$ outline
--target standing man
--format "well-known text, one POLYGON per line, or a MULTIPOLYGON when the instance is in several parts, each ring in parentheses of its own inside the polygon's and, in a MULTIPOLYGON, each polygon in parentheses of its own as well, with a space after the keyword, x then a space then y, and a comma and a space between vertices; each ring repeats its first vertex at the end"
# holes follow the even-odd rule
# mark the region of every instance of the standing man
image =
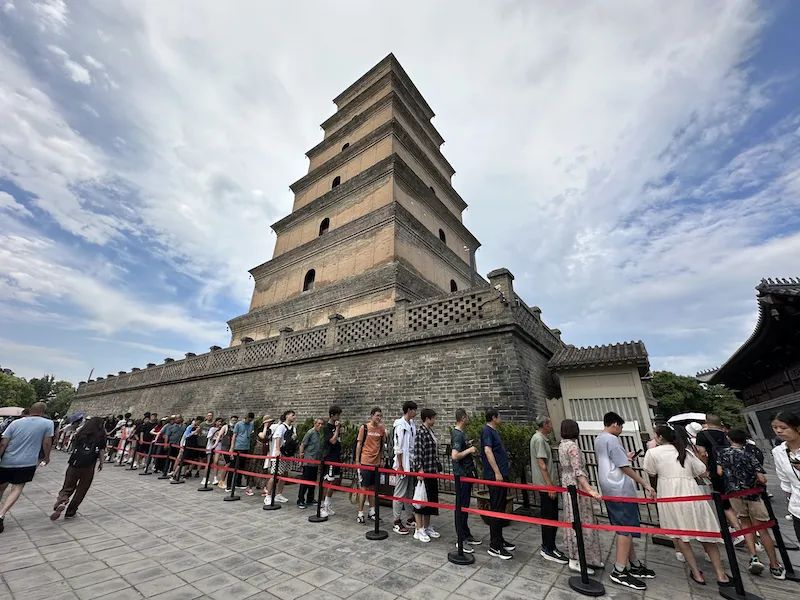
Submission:
MULTIPOLYGON (((473 444, 473 440, 467 440, 464 430, 470 420, 465 409, 460 408, 455 413, 456 423, 451 432, 451 456, 453 468, 453 474, 462 477, 475 478, 475 469, 474 456, 479 449, 473 444)), ((473 537, 468 524, 468 513, 460 512, 456 521, 457 535, 456 547, 458 547, 458 539, 462 540, 463 552, 468 553, 474 553, 473 545, 480 545, 482 541, 473 537)), ((460 488, 456 491, 459 495, 461 508, 466 508, 470 506, 471 499, 472 483, 460 482, 460 488)))
POLYGON ((210 429, 214 426, 214 413, 210 411, 206 414, 205 420, 200 424, 200 429, 198 433, 198 446, 204 448, 208 445, 208 433, 210 429))
MULTIPOLYGON (((249 452, 251 444, 251 439, 253 432, 253 421, 255 416, 253 412, 248 412, 244 420, 236 422, 233 431, 231 441, 231 450, 239 452, 249 452)), ((243 487, 241 484, 241 474, 237 474, 237 481, 233 482, 233 471, 228 473, 228 484, 227 489, 230 490, 234 485, 239 488, 243 487)), ((250 491, 251 493, 246 495, 252 495, 252 492, 248 487, 245 492, 250 491)))
MULTIPOLYGON (((384 440, 387 433, 382 422, 382 412, 380 408, 375 407, 371 409, 370 420, 366 423, 361 425, 357 434, 357 444, 355 454, 355 462, 367 468, 359 468, 359 478, 362 489, 368 491, 373 490, 378 481, 374 467, 381 464, 384 440)), ((364 525, 366 522, 363 511, 366 499, 366 494, 358 494, 357 499, 358 506, 357 523, 364 525)), ((369 512, 370 519, 375 520, 375 507, 371 506, 369 512)))
POLYGON ((184 421, 182 415, 178 414, 175 418, 173 425, 166 434, 165 440, 169 445, 169 455, 173 460, 172 471, 168 474, 172 476, 177 466, 177 460, 180 450, 180 446, 184 433, 187 429, 187 425, 184 421))
MULTIPOLYGON (((481 433, 481 446, 483 450, 482 458, 484 479, 488 481, 495 481, 500 482, 507 481, 510 471, 510 465, 507 453, 498 430, 502 420, 497 409, 488 409, 485 414, 486 424, 481 433)), ((506 560, 513 558, 512 551, 516 549, 515 545, 503 539, 503 520, 498 518, 490 518, 490 545, 487 552, 491 556, 506 560)), ((490 511, 501 513, 505 512, 507 499, 507 488, 502 486, 489 485, 490 503, 490 511)))
MULTIPOLYGON (((273 430, 269 456, 284 456, 293 457, 297 450, 296 433, 294 425, 297 413, 293 410, 288 410, 281 415, 280 424, 273 430)), ((276 487, 275 478, 271 478, 267 483, 264 504, 267 505, 271 504, 271 496, 276 487)), ((278 480, 275 501, 285 504, 289 500, 282 494, 286 481, 278 480)), ((285 476, 289 473, 290 467, 289 461, 279 461, 277 476, 285 476)), ((264 466, 268 473, 274 473, 274 459, 266 459, 264 466)))
MULTIPOLYGON (((324 422, 322 418, 316 418, 312 428, 307 431, 302 440, 299 452, 299 457, 311 460, 320 460, 322 455, 321 453, 322 445, 322 436, 321 432, 324 422)), ((306 481, 313 482, 309 485, 300 485, 297 506, 302 509, 310 505, 315 503, 314 496, 314 483, 317 482, 319 471, 318 464, 303 463, 302 479, 306 481)))
MULTIPOLYGON (((403 416, 395 421, 393 425, 393 437, 394 459, 392 469, 409 472, 411 468, 413 450, 417 429, 414 420, 418 406, 415 401, 405 401, 402 406, 403 416)), ((416 521, 412 514, 405 525, 402 519, 404 511, 413 512, 411 501, 413 497, 415 478, 403 475, 396 475, 396 482, 393 495, 397 498, 404 498, 408 501, 394 500, 392 504, 394 520, 393 531, 401 535, 405 535, 409 533, 408 525, 414 525, 416 521)))
MULTIPOLYGON (((340 407, 336 405, 332 405, 329 409, 329 421, 324 425, 323 436, 323 456, 325 461, 341 462, 341 443, 339 438, 340 432, 340 419, 342 411, 340 407)), ((341 467, 327 466, 327 472, 324 476, 325 480, 336 485, 341 485, 341 467)), ((321 516, 327 516, 335 514, 331 500, 333 493, 333 489, 326 489, 323 504, 320 513, 321 516)))
MULTIPOLYGON (((537 430, 530 440, 530 448, 532 483, 541 486, 555 486, 554 482, 558 481, 556 466, 552 459, 552 450, 548 437, 553 431, 551 420, 546 416, 538 416, 535 421, 537 430)), ((563 565, 569 564, 569 558, 556 547, 557 527, 541 525, 542 544, 540 550, 540 555, 546 560, 563 565)), ((558 492, 539 491, 541 503, 541 519, 558 520, 558 492)))
MULTIPOLYGON (((648 497, 655 498, 655 491, 631 466, 630 462, 634 454, 626 452, 619 438, 623 429, 624 419, 614 411, 604 414, 604 430, 595 440, 595 451, 597 462, 598 482, 603 496, 628 497, 637 498, 635 483, 639 484, 645 491, 648 497)), ((616 532, 616 555, 614 568, 610 575, 611 582, 637 590, 647 590, 647 585, 641 580, 655 578, 655 572, 647 568, 643 562, 637 560, 633 542, 633 537, 640 538, 640 533, 616 532)), ((606 501, 609 522, 611 525, 640 527, 639 505, 632 503, 606 501)))
MULTIPOLYGON (((731 445, 720 417, 709 413, 706 417, 706 424, 696 435, 696 446, 702 449, 699 457, 706 463, 713 490, 722 494, 726 494, 726 477, 718 475, 718 454, 731 445)), ((730 499, 723 499, 722 504, 730 527, 734 530, 740 529, 736 513, 732 508, 730 499)), ((734 544, 741 544, 743 540, 740 536, 734 539, 734 544)))
POLYGON ((9 494, 0 507, 0 534, 4 529, 4 517, 19 498, 25 485, 33 479, 39 459, 40 449, 43 453, 42 463, 49 464, 54 432, 53 422, 43 416, 46 409, 45 402, 36 402, 30 408, 28 417, 16 420, 5 429, 0 440, 0 499, 8 486, 12 486, 9 494))

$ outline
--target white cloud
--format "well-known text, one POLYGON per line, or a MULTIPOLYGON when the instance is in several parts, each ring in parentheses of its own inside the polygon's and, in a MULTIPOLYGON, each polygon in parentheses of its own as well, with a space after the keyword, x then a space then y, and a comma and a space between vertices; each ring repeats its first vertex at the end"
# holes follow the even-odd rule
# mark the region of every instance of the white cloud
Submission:
MULTIPOLYGON (((195 3, 190 14, 174 3, 117 6, 112 19, 100 8, 69 12, 62 1, 37 7, 37 42, 59 57, 73 81, 94 85, 73 86, 66 96, 36 78, 13 48, 0 47, 0 115, 0 175, 36 196, 34 202, 68 232, 96 245, 145 244, 204 287, 188 304, 228 298, 243 306, 253 287, 246 270, 268 258, 273 242, 267 226, 292 208, 287 186, 308 168, 303 153, 322 138, 317 125, 333 112, 331 98, 392 50, 439 115, 434 122, 448 141, 444 151, 458 172, 453 183, 471 205, 465 220, 484 244, 477 260, 483 272, 502 265, 515 271, 517 288, 529 303, 543 306, 545 320, 562 328, 568 342, 597 343, 643 337, 657 360, 691 370, 722 361, 751 325, 755 310, 753 287, 763 275, 789 275, 796 268, 797 224, 791 220, 800 196, 798 123, 791 113, 767 138, 735 152, 730 143, 771 101, 769 84, 755 81, 746 63, 769 21, 763 6, 752 3, 583 4, 458 2, 452 4, 420 2, 402 5, 319 4, 311 14, 305 6, 245 4, 235 11, 220 3, 195 3), (80 191, 88 186, 105 200, 99 208, 80 191), (117 201, 119 189, 129 186, 132 196, 117 201)), ((115 310, 89 310, 96 331, 114 330, 115 310)), ((20 274, 13 293, 39 297, 20 274)), ((161 328, 165 323, 136 317, 131 326, 161 328)), ((123 287, 109 304, 132 300, 123 287)), ((141 300, 133 309, 152 313, 141 300)), ((191 323, 185 308, 177 320, 191 323)), ((85 285, 106 287, 95 277, 85 285)))
POLYGON ((6 192, 0 191, 0 210, 6 210, 19 216, 32 217, 32 213, 24 206, 16 201, 15 198, 6 192))

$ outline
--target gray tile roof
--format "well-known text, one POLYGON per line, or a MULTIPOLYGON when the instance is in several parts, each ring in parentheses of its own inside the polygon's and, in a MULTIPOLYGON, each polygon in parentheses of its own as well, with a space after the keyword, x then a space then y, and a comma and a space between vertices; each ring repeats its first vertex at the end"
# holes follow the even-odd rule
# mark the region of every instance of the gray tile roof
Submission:
POLYGON ((584 368, 629 365, 637 366, 642 374, 646 373, 649 369, 649 363, 647 351, 642 341, 633 341, 607 345, 586 347, 576 347, 572 345, 568 345, 557 351, 548 363, 548 367, 554 371, 584 368))
POLYGON ((760 283, 756 288, 760 296, 773 295, 796 296, 800 297, 800 278, 769 278, 767 279, 762 279, 760 283))

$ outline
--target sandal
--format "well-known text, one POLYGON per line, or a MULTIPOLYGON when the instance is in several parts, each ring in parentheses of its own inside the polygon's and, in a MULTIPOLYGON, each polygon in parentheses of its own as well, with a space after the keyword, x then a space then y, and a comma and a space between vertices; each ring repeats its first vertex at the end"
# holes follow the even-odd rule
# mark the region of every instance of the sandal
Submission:
MULTIPOLYGON (((705 586, 706 584, 707 583, 703 580, 696 579, 692 571, 690 569, 690 577, 696 584, 705 586)), ((703 572, 701 570, 699 575, 703 576, 703 572)))

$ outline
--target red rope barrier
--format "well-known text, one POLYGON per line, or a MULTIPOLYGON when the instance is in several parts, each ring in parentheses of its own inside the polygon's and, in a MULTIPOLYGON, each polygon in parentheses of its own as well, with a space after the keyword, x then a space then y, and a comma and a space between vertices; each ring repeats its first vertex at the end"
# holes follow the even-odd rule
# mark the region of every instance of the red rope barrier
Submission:
MULTIPOLYGON (((239 469, 237 473, 244 475, 262 479, 272 479, 274 475, 268 474, 258 473, 250 471, 247 471, 239 469)), ((231 472, 235 469, 230 469, 231 472)))
POLYGON ((649 535, 656 534, 661 534, 670 537, 692 537, 715 538, 721 538, 720 532, 711 532, 692 530, 666 529, 660 528, 611 525, 588 523, 582 523, 583 529, 592 529, 606 531, 630 533, 641 533, 649 535))
POLYGON ((182 463, 187 464, 194 465, 204 467, 206 466, 206 463, 204 462, 186 459, 183 459, 182 463))
POLYGON ((731 536, 735 538, 741 535, 745 535, 757 532, 758 531, 766 529, 771 528, 775 525, 775 521, 770 521, 766 522, 763 522, 758 525, 756 525, 733 532, 731 532, 731 536))
POLYGON ((558 527, 563 528, 572 528, 572 523, 561 521, 556 521, 534 517, 532 517, 510 513, 500 513, 482 509, 461 507, 463 512, 491 517, 516 521, 532 524, 558 527))
MULTIPOLYGON (((323 484, 323 488, 330 489, 347 493, 356 493, 362 495, 373 495, 375 492, 364 490, 360 488, 356 488, 341 486, 324 482, 323 484)), ((302 484, 306 485, 307 481, 302 484)))
POLYGON ((386 495, 379 495, 380 499, 402 502, 406 504, 418 504, 426 507, 443 508, 441 509, 451 510, 455 509, 455 504, 437 503, 427 501, 415 500, 407 498, 398 497, 386 495))
POLYGON ((240 452, 239 455, 242 458, 260 460, 274 460, 277 456, 269 455, 260 455, 246 454, 240 452))
MULTIPOLYGON (((301 463, 306 464, 310 464, 319 465, 321 461, 317 460, 301 458, 291 457, 281 455, 281 461, 287 461, 301 463)), ((330 464, 329 462, 325 464, 330 464)))
MULTIPOLYGON (((399 475, 423 478, 432 478, 453 481, 454 477, 451 475, 434 473, 418 472, 414 472, 382 468, 378 470, 381 473, 387 473, 391 475, 399 475)), ((348 468, 360 468, 360 465, 351 464, 348 468)), ((374 465, 366 465, 370 469, 374 469, 374 465)))
POLYGON ((549 492, 566 493, 568 489, 557 486, 533 485, 509 482, 500 482, 493 480, 487 480, 468 477, 461 477, 460 481, 464 483, 483 484, 492 485, 502 487, 517 489, 540 491, 549 492))
POLYGON ((721 499, 726 499, 737 498, 745 496, 760 496, 764 488, 756 487, 745 490, 736 491, 721 495, 721 499))
POLYGON ((316 483, 316 482, 308 480, 304 480, 283 476, 278 476, 277 478, 282 481, 302 485, 312 485, 316 483))

